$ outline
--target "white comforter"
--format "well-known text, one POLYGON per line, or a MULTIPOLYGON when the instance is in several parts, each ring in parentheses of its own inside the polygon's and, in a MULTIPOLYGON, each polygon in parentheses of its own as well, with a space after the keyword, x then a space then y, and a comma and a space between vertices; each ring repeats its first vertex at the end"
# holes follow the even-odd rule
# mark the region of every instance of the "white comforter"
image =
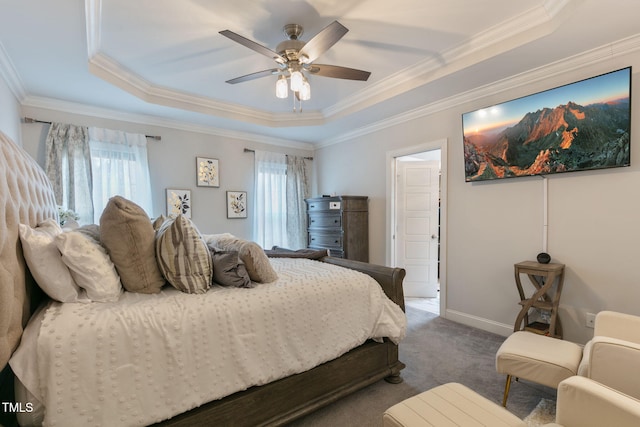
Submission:
POLYGON ((25 335, 10 363, 19 380, 46 407, 44 425, 73 426, 102 425, 148 425, 241 390, 301 372, 337 357, 371 338, 388 337, 397 343, 405 336, 406 319, 401 309, 386 297, 377 282, 362 273, 311 260, 279 258, 270 260, 280 277, 276 282, 247 289, 214 287, 204 295, 189 295, 167 287, 160 294, 150 295, 126 293, 115 303, 51 303, 43 314, 41 327, 27 329, 35 337, 25 335))

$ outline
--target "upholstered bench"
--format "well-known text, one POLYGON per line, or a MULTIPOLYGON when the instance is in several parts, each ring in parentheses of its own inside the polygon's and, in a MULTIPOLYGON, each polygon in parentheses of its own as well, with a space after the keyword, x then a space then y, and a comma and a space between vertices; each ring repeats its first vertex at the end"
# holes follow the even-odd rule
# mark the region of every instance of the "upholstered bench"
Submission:
POLYGON ((520 378, 554 388, 563 380, 576 374, 582 357, 582 347, 574 343, 525 331, 518 331, 509 336, 503 343, 496 354, 496 368, 498 373, 507 374, 503 402, 504 407, 506 404, 512 377, 520 378))
POLYGON ((519 426, 527 426, 524 422, 499 405, 483 397, 461 384, 455 383, 447 383, 407 399, 389 408, 383 415, 383 427, 414 427, 487 426, 496 427, 519 426))

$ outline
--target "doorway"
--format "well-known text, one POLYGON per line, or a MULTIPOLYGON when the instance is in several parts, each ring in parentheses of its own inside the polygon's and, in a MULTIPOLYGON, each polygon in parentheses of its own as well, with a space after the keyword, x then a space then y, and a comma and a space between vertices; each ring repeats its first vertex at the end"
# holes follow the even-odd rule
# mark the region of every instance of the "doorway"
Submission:
POLYGON ((388 184, 390 208, 388 257, 391 265, 403 268, 407 271, 403 284, 405 300, 413 306, 442 315, 445 314, 446 301, 444 297, 445 289, 443 208, 446 178, 446 140, 388 153, 389 171, 388 184))

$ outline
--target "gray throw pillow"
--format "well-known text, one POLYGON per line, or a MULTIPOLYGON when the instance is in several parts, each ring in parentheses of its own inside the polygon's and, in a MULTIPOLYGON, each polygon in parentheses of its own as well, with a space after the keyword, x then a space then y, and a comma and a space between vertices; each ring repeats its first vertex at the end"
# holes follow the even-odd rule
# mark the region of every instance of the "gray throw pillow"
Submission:
POLYGON ((252 281, 259 283, 268 283, 276 281, 278 278, 277 272, 272 267, 267 256, 264 251, 257 243, 238 238, 228 233, 214 235, 208 235, 205 239, 208 245, 226 251, 238 251, 239 257, 244 263, 252 281))
POLYGON ((213 263, 213 282, 220 285, 224 286, 246 288, 251 288, 255 286, 251 281, 245 265, 239 257, 238 251, 224 251, 209 247, 213 263))

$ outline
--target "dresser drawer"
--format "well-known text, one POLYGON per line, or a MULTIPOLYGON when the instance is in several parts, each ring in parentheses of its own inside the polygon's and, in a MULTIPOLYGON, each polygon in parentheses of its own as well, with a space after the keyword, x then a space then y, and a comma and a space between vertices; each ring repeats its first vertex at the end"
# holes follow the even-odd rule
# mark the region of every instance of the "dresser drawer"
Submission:
POLYGON ((319 233, 309 232, 309 247, 316 248, 335 248, 342 249, 342 237, 341 233, 319 233))
POLYGON ((342 218, 340 214, 314 214, 310 213, 309 216, 309 224, 308 224, 310 228, 333 228, 340 229, 342 226, 342 218))
POLYGON ((339 212, 341 210, 342 202, 333 198, 322 199, 308 200, 308 212, 329 211, 335 211, 339 212))
POLYGON ((305 199, 307 210, 307 247, 313 249, 327 249, 331 256, 360 261, 368 262, 368 197, 364 196, 340 195, 342 196, 324 196, 305 199))

